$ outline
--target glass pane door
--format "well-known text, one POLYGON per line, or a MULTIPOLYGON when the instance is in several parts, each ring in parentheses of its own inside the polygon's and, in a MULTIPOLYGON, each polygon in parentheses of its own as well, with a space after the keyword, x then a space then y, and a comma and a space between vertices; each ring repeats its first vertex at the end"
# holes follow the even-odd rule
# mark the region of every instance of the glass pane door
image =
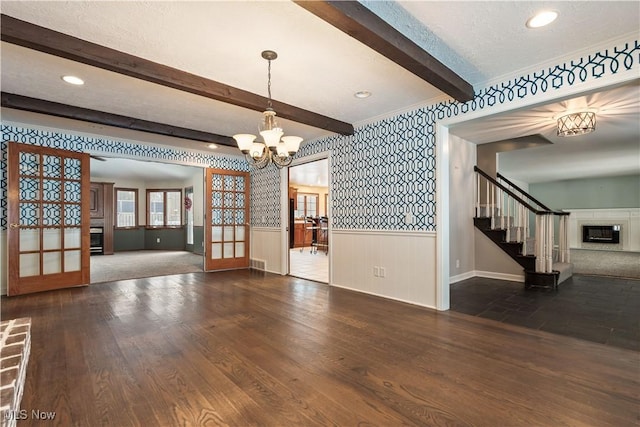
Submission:
POLYGON ((12 295, 89 284, 89 209, 88 198, 81 195, 89 193, 89 158, 87 154, 14 143, 9 143, 8 150, 9 157, 8 168, 9 207, 8 211, 9 227, 9 279, 8 294, 12 295))
POLYGON ((236 268, 249 268, 249 173, 242 172, 208 169, 206 180, 206 203, 207 221, 205 229, 206 270, 214 270, 236 268))

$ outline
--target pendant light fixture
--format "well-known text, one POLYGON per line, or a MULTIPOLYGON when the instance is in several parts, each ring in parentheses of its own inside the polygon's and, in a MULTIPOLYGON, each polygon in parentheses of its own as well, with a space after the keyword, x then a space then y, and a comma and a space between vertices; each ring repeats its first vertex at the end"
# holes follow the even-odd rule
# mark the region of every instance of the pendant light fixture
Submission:
POLYGON ((266 167, 269 163, 273 163, 279 168, 290 165, 292 161, 295 154, 296 154, 303 139, 296 136, 283 136, 284 132, 277 122, 276 113, 272 106, 271 91, 271 61, 277 59, 277 53, 270 50, 266 50, 261 53, 262 57, 268 61, 268 102, 267 107, 263 114, 262 120, 259 126, 259 133, 264 141, 255 141, 257 135, 249 134, 237 134, 233 136, 240 150, 246 155, 247 161, 255 167, 260 169, 266 167))

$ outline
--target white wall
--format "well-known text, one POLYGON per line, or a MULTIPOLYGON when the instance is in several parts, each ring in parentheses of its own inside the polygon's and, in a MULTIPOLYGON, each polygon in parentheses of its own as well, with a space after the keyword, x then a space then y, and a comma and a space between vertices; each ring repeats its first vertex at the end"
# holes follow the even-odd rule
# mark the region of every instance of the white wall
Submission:
POLYGON ((7 295, 8 277, 8 256, 7 258, 8 251, 7 230, 1 230, 0 233, 0 295, 7 295))
MULTIPOLYGON (((333 230, 330 234, 330 285, 433 308, 436 308, 436 271, 435 267, 436 251, 436 237, 434 232, 403 232, 348 230, 333 230), (380 267, 385 269, 385 277, 380 277, 380 267), (374 273, 374 267, 378 267, 378 278, 374 273)), ((251 258, 266 261, 266 270, 273 273, 286 274, 282 271, 281 244, 281 232, 280 228, 253 227, 251 234, 251 258)))
POLYGON ((474 213, 474 192, 475 174, 473 168, 476 163, 476 145, 459 137, 450 134, 449 138, 450 150, 449 189, 449 240, 450 266, 449 271, 451 283, 471 277, 475 266, 475 254, 473 217, 474 213))
POLYGON ((278 274, 287 274, 282 270, 281 239, 281 229, 269 227, 251 227, 250 240, 250 258, 252 259, 264 261, 266 271, 278 274))
POLYGON ((436 270, 435 266, 436 252, 436 237, 434 232, 401 232, 346 230, 334 230, 331 237, 331 285, 433 308, 436 308, 436 270), (385 268, 384 277, 380 277, 380 268, 385 268), (378 267, 379 277, 375 276, 374 267, 378 267))
POLYGON ((187 187, 193 187, 193 204, 192 208, 194 217, 194 226, 203 226, 204 222, 204 169, 199 170, 194 170, 194 175, 191 179, 183 183, 183 189, 187 187))
POLYGON ((475 270, 472 276, 491 278, 521 282, 524 282, 524 268, 514 260, 490 239, 479 230, 475 228, 474 232, 475 238, 475 270))

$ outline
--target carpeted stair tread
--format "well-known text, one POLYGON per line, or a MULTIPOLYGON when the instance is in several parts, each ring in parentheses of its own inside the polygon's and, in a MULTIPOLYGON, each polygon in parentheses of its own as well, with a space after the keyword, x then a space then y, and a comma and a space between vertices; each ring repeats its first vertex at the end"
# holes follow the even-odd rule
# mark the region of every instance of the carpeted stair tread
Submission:
POLYGON ((565 281, 570 278, 573 274, 573 263, 567 263, 555 262, 552 269, 559 272, 558 283, 559 284, 565 281))

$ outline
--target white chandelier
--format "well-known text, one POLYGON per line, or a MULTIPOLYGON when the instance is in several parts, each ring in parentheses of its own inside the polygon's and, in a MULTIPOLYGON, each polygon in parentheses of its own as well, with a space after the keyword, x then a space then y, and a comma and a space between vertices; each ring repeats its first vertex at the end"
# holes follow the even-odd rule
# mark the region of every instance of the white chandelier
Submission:
POLYGON ((268 103, 267 108, 263 113, 263 117, 259 127, 259 132, 265 142, 255 141, 256 136, 252 134, 237 134, 233 136, 239 148, 245 155, 248 161, 255 167, 260 169, 266 167, 269 163, 273 163, 279 168, 290 165, 294 156, 298 150, 303 138, 295 136, 283 136, 283 130, 278 124, 276 118, 276 113, 272 107, 271 90, 271 61, 277 59, 277 53, 270 50, 266 50, 261 53, 262 57, 268 61, 268 103))
POLYGON ((590 111, 586 111, 584 112, 580 112, 569 114, 562 116, 557 119, 557 136, 560 136, 564 137, 581 135, 595 131, 596 119, 595 113, 590 111))

